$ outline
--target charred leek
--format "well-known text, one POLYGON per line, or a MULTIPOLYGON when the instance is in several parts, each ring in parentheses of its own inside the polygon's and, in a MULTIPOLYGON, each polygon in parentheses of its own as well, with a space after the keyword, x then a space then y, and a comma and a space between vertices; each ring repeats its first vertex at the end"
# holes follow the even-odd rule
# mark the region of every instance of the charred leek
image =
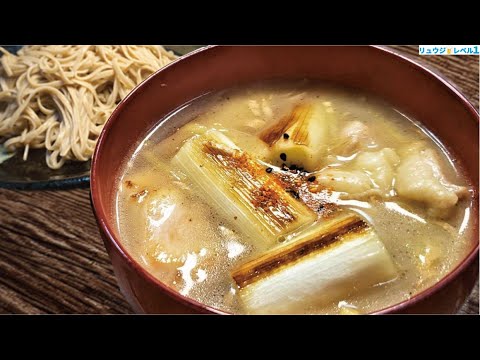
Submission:
POLYGON ((187 141, 173 159, 173 163, 182 169, 190 180, 199 188, 201 194, 228 219, 237 224, 244 234, 256 240, 261 239, 264 244, 271 244, 279 238, 305 225, 313 223, 316 218, 316 214, 300 201, 290 195, 275 176, 266 172, 265 167, 262 166, 223 134, 213 129, 200 136, 196 136, 187 141))
POLYGON ((333 121, 331 108, 321 104, 305 104, 297 105, 289 115, 282 119, 272 127, 265 130, 260 134, 260 138, 271 147, 272 155, 272 160, 279 164, 285 163, 289 166, 294 165, 298 167, 303 167, 311 172, 316 169, 321 165, 321 160, 327 150, 327 143, 331 126, 333 121))
POLYGON ((354 292, 395 278, 396 270, 388 253, 372 228, 355 214, 344 212, 340 212, 329 220, 322 220, 285 245, 275 248, 264 255, 245 264, 231 274, 240 289, 240 295, 246 311, 252 313, 286 313, 305 312, 311 307, 338 300, 354 292))

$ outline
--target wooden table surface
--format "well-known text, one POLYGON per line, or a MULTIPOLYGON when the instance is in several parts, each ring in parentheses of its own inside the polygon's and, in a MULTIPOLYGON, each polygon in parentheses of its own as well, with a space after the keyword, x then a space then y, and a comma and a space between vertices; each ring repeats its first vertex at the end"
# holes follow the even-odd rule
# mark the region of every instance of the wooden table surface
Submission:
MULTIPOLYGON (((89 189, 79 189, 56 191, 20 191, 0 189, 0 313, 131 313, 132 309, 119 291, 109 259, 96 226, 89 199, 89 189)), ((439 70, 457 85, 477 108, 479 95, 479 56, 418 56, 418 46, 395 46, 393 47, 439 70)), ((479 314, 478 280, 475 289, 461 310, 460 313, 479 314)))

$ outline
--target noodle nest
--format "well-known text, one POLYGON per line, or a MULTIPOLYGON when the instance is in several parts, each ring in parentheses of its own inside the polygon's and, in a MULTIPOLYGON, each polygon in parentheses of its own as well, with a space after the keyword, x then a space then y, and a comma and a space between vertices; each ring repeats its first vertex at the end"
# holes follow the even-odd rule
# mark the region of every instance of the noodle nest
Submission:
POLYGON ((25 46, 14 55, 0 47, 0 52, 4 54, 0 59, 0 142, 9 153, 23 148, 23 159, 26 160, 30 149, 46 149, 45 163, 52 169, 60 169, 67 160, 80 161, 88 161, 92 156, 96 142, 104 124, 119 102, 137 85, 160 68, 177 58, 174 54, 157 45, 147 46, 50 46, 25 46))

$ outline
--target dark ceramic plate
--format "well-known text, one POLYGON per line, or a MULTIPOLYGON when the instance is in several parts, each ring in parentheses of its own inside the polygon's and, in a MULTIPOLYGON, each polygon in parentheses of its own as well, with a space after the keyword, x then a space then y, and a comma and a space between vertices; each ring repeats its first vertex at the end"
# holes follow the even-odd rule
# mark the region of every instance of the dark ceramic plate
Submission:
MULTIPOLYGON (((88 187, 90 180, 90 161, 86 162, 70 162, 64 165, 61 169, 55 170, 50 169, 45 163, 45 150, 31 150, 27 161, 22 161, 22 152, 20 151, 13 157, 0 164, 0 187, 18 189, 61 189, 75 187, 88 187)), ((168 45, 164 47, 173 51, 178 55, 183 55, 201 46, 188 46, 168 45)), ((3 46, 10 52, 16 53, 22 46, 3 46)))

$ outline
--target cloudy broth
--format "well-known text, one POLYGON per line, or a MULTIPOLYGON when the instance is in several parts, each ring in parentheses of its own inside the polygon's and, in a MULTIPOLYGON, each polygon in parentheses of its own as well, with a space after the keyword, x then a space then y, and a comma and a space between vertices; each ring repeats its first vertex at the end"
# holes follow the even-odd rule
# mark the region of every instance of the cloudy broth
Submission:
POLYGON ((215 308, 232 313, 247 313, 254 312, 245 307, 239 295, 239 286, 232 277, 232 272, 241 265, 264 254, 281 243, 271 244, 245 234, 236 216, 228 217, 206 198, 185 171, 174 164, 171 160, 188 140, 210 129, 217 129, 274 173, 283 171, 329 189, 330 201, 338 207, 355 213, 373 228, 389 254, 396 269, 396 276, 391 280, 358 290, 353 288, 341 296, 319 304, 315 299, 289 312, 312 313, 370 313, 406 300, 437 282, 456 266, 472 247, 472 229, 471 222, 473 189, 455 165, 455 161, 428 131, 389 105, 366 94, 313 82, 267 82, 234 88, 207 95, 184 106, 165 119, 141 141, 124 166, 118 185, 116 216, 121 241, 131 255, 154 276, 183 295, 215 308), (336 125, 329 127, 328 146, 319 164, 298 171, 296 166, 282 164, 282 159, 272 160, 267 143, 258 140, 262 133, 288 114, 299 104, 321 104, 334 119, 336 125), (422 178, 441 171, 441 180, 432 180, 435 186, 446 186, 445 194, 439 190, 431 194, 421 190, 426 180, 422 178), (387 171, 382 168, 378 174, 368 165, 374 162, 368 156, 373 153, 392 159, 387 171), (424 161, 415 154, 434 160, 412 168, 427 170, 416 173, 409 170, 416 161, 424 161), (385 178, 389 179, 385 185, 380 184, 385 178), (409 185, 419 181, 418 187, 409 185))

